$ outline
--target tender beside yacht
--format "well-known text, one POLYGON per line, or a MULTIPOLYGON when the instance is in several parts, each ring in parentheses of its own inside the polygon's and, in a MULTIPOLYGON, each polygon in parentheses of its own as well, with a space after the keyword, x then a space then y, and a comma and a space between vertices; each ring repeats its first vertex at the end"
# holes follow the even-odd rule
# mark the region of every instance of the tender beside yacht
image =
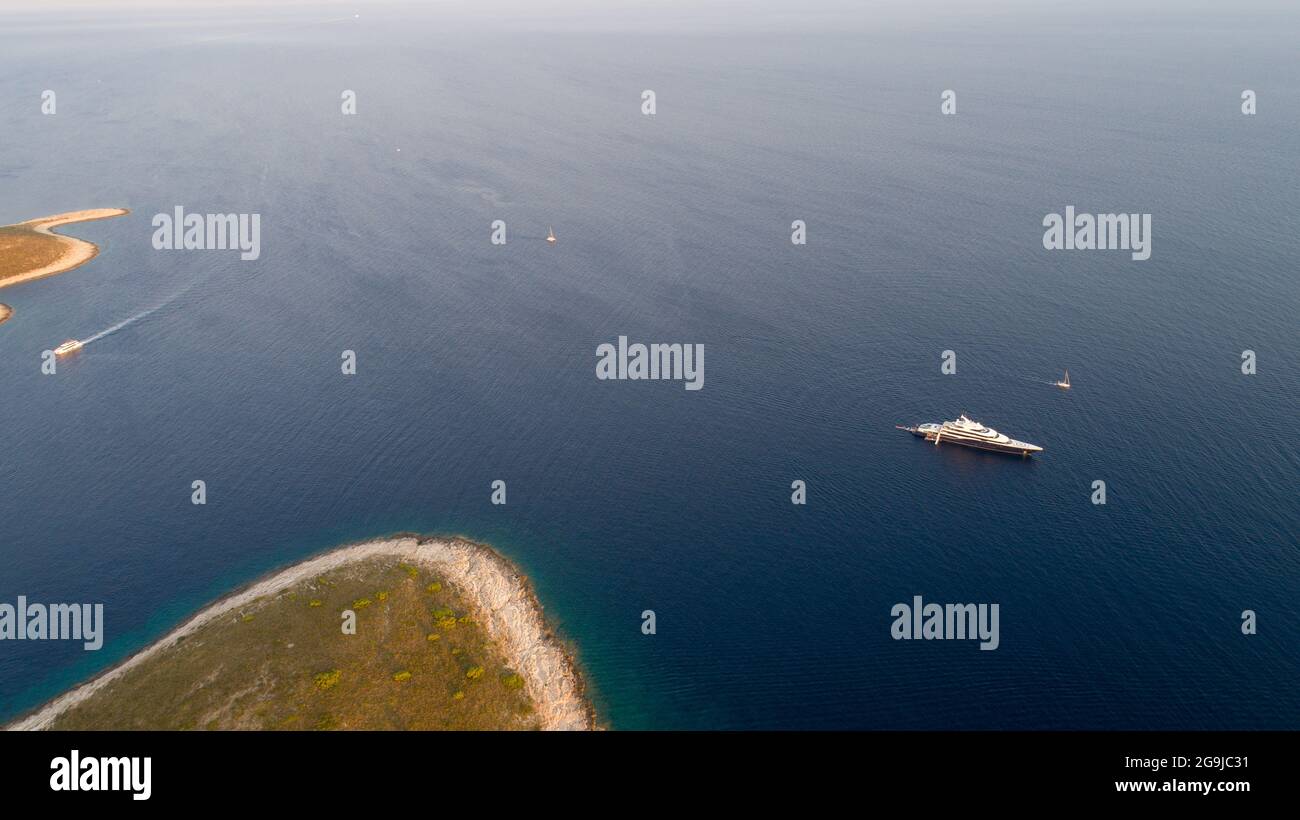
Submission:
POLYGON ((1040 446, 1013 439, 973 420, 962 414, 957 421, 946 421, 942 423, 928 423, 913 427, 899 427, 936 444, 948 443, 985 450, 1026 456, 1044 450, 1040 446))

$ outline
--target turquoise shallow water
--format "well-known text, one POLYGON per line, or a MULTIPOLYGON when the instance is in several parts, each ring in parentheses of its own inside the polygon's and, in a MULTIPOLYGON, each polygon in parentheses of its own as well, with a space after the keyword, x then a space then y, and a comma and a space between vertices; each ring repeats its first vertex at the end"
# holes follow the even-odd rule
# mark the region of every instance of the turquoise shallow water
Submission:
POLYGON ((82 270, 0 292, 17 311, 0 333, 0 600, 101 601, 108 607, 108 644, 96 654, 66 643, 0 643, 0 717, 23 711, 137 649, 233 586, 335 544, 397 531, 458 532, 496 545, 530 574, 552 619, 577 648, 603 718, 619 728, 1300 728, 1299 589, 1296 410, 1297 111, 1293 11, 1227 19, 1150 15, 1115 26, 1030 15, 996 24, 881 23, 775 33, 602 30, 541 35, 508 25, 451 27, 398 10, 312 26, 301 11, 228 13, 163 19, 80 14, 55 26, 18 16, 0 34, 3 223, 84 207, 131 207, 131 216, 77 227, 103 254, 82 270), (262 260, 246 264, 233 253, 153 251, 149 218, 180 204, 193 211, 262 214, 262 260), (595 348, 618 337, 706 345, 706 387, 596 381, 595 348), (1044 251, 1041 219, 1064 209, 1153 213, 1154 257, 1044 251), (920 593, 927 601, 999 603, 1002 646, 890 640, 890 607, 920 593), (964 412, 1048 450, 1030 462, 926 445, 892 428, 964 412), (154 313, 94 343, 51 378, 39 374, 39 352, 70 336, 83 338, 153 307, 154 313), (939 90, 958 89, 958 117, 939 117, 939 90), (1238 113, 1241 88, 1260 92, 1259 116, 1238 113), (38 115, 42 88, 58 90, 58 115, 38 115), (341 89, 358 90, 358 116, 339 115, 341 89), (791 247, 788 224, 806 219, 810 244, 791 247), (491 506, 489 482, 508 480, 509 504, 491 506), (1241 610, 1259 612, 1259 635, 1240 635, 1241 610), (358 375, 339 375, 341 350, 358 351, 358 375), (507 246, 488 243, 491 220, 509 222, 507 246), (809 483, 807 507, 788 503, 793 479, 809 483), (1076 385, 1068 394, 1046 386, 1066 366, 1076 385), (1259 375, 1241 376, 1239 354, 1257 351, 1259 375), (209 504, 188 503, 193 479, 208 482, 209 504), (656 117, 639 114, 642 89, 657 91, 656 117), (939 374, 942 350, 958 351, 957 375, 939 374), (642 610, 656 610, 658 635, 640 634, 642 610), (1108 482, 1108 504, 1089 503, 1093 480, 1108 482))

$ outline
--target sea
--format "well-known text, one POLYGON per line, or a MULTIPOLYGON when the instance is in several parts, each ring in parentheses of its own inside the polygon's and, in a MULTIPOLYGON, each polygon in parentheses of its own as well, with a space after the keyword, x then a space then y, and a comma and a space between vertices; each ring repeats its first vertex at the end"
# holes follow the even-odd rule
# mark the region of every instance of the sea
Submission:
POLYGON ((0 225, 82 208, 130 208, 128 216, 63 229, 100 246, 97 259, 63 275, 0 290, 15 316, 0 328, 0 602, 103 603, 107 632, 99 652, 72 641, 0 641, 0 720, 18 716, 139 650, 224 593, 331 546, 401 532, 457 534, 494 545, 529 576, 556 631, 573 650, 602 723, 615 729, 1300 729, 1300 447, 1297 443, 1300 167, 1299 8, 1289 3, 999 3, 986 4, 631 4, 311 4, 5 6, 0 22, 0 225), (892 609, 918 595, 926 602, 998 604, 1001 639, 993 652, 970 640, 895 640, 892 609), (1151 255, 1044 248, 1044 217, 1076 211, 1152 215, 1151 255), (260 215, 260 258, 225 250, 155 250, 152 218, 175 210, 260 215), (598 346, 629 341, 704 345, 705 384, 597 379, 598 346), (1030 459, 931 445, 894 428, 963 414, 1046 450, 1030 459), (45 374, 41 352, 112 329, 45 374), (1052 387, 1068 367, 1073 389, 1052 387))

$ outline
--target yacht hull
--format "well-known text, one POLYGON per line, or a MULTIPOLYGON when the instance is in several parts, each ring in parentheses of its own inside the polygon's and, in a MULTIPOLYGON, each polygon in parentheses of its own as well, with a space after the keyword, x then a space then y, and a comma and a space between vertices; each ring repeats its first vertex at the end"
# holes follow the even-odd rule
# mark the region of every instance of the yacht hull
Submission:
MULTIPOLYGON (((972 441, 949 437, 945 435, 940 443, 944 445, 951 444, 991 452, 1022 456, 1032 455, 1042 448, 1032 449, 1014 446, 972 441)), ((926 439, 932 442, 934 437, 932 436, 926 439)))

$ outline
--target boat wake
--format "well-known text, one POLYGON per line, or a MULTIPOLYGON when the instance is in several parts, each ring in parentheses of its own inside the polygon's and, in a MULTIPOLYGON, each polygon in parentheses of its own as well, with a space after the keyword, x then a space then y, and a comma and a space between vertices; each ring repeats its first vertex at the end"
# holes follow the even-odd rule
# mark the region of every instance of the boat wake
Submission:
POLYGON ((83 346, 99 340, 116 332, 132 324, 145 318, 160 308, 156 307, 142 312, 97 333, 81 341, 83 346))
POLYGON ((89 337, 80 341, 83 347, 117 332, 144 319, 174 302, 190 290, 195 285, 191 284, 159 303, 89 337))
POLYGON ((1061 382, 1054 380, 1045 380, 1040 376, 1032 376, 1019 373, 1004 372, 1001 374, 1007 378, 1013 379, 1039 385, 1061 386, 1061 382))

